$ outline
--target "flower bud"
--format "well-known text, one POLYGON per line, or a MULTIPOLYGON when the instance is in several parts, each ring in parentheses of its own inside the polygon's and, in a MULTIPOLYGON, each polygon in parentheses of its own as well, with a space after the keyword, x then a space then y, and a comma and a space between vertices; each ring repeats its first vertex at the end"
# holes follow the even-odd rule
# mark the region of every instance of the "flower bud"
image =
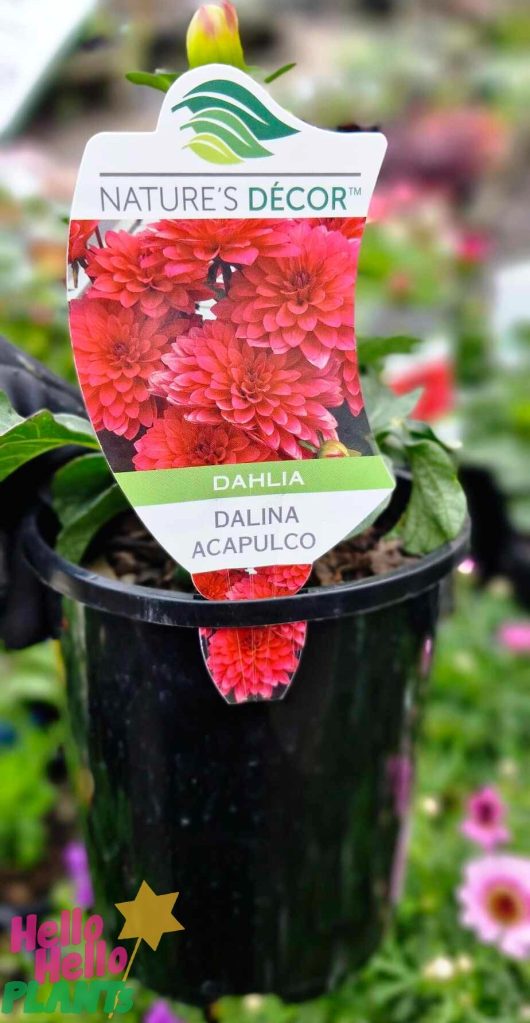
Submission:
POLYGON ((189 66, 193 68, 212 63, 219 63, 231 65, 241 69, 246 69, 245 61, 240 37, 237 11, 233 4, 224 0, 222 4, 204 4, 197 10, 190 23, 187 34, 187 50, 189 66))
POLYGON ((349 457, 349 450, 344 444, 337 440, 326 440, 321 446, 318 452, 318 458, 326 458, 349 457))

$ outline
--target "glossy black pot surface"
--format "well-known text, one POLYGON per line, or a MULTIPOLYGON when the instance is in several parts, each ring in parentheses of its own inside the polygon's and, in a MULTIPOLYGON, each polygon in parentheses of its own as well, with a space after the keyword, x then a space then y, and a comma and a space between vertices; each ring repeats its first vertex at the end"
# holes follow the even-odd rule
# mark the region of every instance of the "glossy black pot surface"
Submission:
MULTIPOLYGON (((133 897, 144 878, 157 893, 181 891, 175 910, 186 931, 164 936, 156 953, 143 946, 134 974, 159 993, 199 1005, 227 994, 271 991, 291 1001, 321 995, 369 957, 380 941, 401 881, 413 769, 413 749, 424 682, 428 674, 437 619, 441 581, 464 554, 466 535, 414 565, 385 576, 280 599, 215 605, 186 595, 120 585, 62 561, 44 541, 34 518, 26 523, 26 555, 41 579, 65 596, 63 640, 72 726, 82 778, 93 778, 93 796, 87 809, 87 840, 99 904, 106 908, 133 897), (298 673, 283 702, 226 705, 210 680, 200 653, 197 625, 253 625, 307 618, 308 636, 298 673)), ((116 938, 119 922, 114 918, 109 931, 116 938)))

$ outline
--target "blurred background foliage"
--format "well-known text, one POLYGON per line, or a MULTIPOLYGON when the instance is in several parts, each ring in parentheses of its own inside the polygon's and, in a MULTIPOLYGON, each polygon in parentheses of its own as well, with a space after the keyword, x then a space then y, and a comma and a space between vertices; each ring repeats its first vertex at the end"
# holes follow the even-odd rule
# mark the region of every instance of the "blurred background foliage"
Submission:
MULTIPOLYGON (((274 68, 292 59, 297 68, 270 86, 274 96, 300 116, 325 127, 381 125, 391 142, 385 168, 373 204, 361 254, 356 313, 359 335, 408 334, 423 338, 420 346, 388 360, 381 371, 397 393, 423 387, 417 414, 433 423, 457 450, 473 516, 473 552, 458 578, 455 614, 442 626, 424 724, 406 886, 392 931, 380 954, 336 994, 305 1006, 284 1006, 273 998, 226 999, 212 1010, 221 1023, 509 1023, 530 1019, 530 965, 509 960, 461 927, 455 895, 464 865, 474 852, 458 830, 470 792, 494 784, 508 806, 513 849, 530 856, 530 478, 530 10, 523 0, 335 0, 240 0, 239 9, 248 63, 274 68), (515 621, 520 641, 503 640, 502 626, 515 621)), ((4 140, 0 156, 0 332, 67 378, 75 379, 67 334, 64 268, 66 221, 77 167, 85 142, 98 129, 150 130, 156 118, 161 94, 125 82, 127 70, 184 70, 184 29, 196 4, 111 0, 98 6, 35 92, 34 101, 4 140)), ((54 913, 75 903, 83 869, 65 852, 77 838, 77 804, 91 797, 86 778, 70 784, 63 754, 63 696, 60 666, 53 643, 16 654, 0 651, 0 974, 3 979, 26 976, 31 964, 8 953, 7 934, 12 912, 54 913)), ((136 1010, 123 1019, 196 1023, 201 1013, 160 1003, 148 992, 138 990, 136 1010)))

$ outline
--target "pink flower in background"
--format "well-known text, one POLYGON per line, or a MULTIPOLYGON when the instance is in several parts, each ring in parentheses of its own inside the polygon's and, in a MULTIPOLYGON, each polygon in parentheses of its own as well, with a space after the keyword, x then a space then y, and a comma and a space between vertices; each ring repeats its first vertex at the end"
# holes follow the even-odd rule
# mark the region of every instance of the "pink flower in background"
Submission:
POLYGON ((181 1017, 177 1017, 172 1011, 167 1003, 162 1000, 157 1000, 152 1004, 143 1017, 143 1023, 186 1023, 181 1017))
POLYGON ((64 863, 69 877, 75 888, 74 903, 77 908, 86 909, 93 907, 94 899, 86 849, 80 841, 71 841, 65 848, 63 853, 64 863))
POLYGON ((530 621, 521 621, 505 622, 498 631, 497 637, 500 644, 511 652, 518 654, 530 654, 530 621))
POLYGON ((356 274, 356 265, 348 239, 338 232, 331 232, 320 226, 312 227, 306 222, 297 224, 291 231, 291 237, 299 250, 298 255, 273 259, 261 258, 252 265, 234 274, 227 299, 220 301, 215 308, 216 315, 235 325, 237 337, 246 339, 251 346, 269 348, 278 356, 298 348, 311 365, 319 369, 326 368, 333 350, 350 350, 354 347, 353 326, 353 292, 356 274))
POLYGON ((482 942, 495 945, 507 955, 519 959, 530 959, 530 860, 518 855, 491 855, 469 862, 465 868, 463 882, 457 893, 461 909, 460 918, 462 924, 473 931, 482 942))
POLYGON ((106 231, 104 248, 89 248, 86 272, 93 282, 93 288, 89 295, 118 302, 127 309, 137 305, 146 316, 160 317, 172 309, 192 314, 198 301, 212 297, 210 291, 203 285, 204 273, 197 265, 182 284, 165 275, 163 264, 150 253, 151 236, 146 232, 135 235, 122 231, 106 231))
MULTIPOLYGON (((161 356, 170 346, 164 323, 113 303, 97 302, 85 297, 69 302, 70 324, 77 369, 85 400, 95 431, 105 429, 131 440, 136 437, 141 427, 151 427, 155 416, 155 403, 147 388, 147 380, 155 368, 162 367, 161 356)), ((179 320, 171 322, 171 331, 178 329, 179 320)))
POLYGON ((153 373, 150 384, 153 392, 183 409, 186 419, 203 424, 230 423, 243 429, 257 440, 285 457, 302 458, 308 454, 298 442, 306 441, 316 446, 320 443, 319 433, 326 439, 336 436, 336 421, 327 408, 341 404, 339 382, 318 373, 294 352, 271 358, 271 353, 252 348, 236 337, 230 324, 217 321, 205 321, 202 328, 192 328, 188 334, 177 337, 163 361, 167 369, 153 373))
POLYGON ((68 248, 68 262, 74 262, 85 258, 87 254, 87 245, 89 240, 98 226, 98 220, 74 220, 70 221, 68 248))
POLYGON ((288 687, 297 668, 304 643, 307 625, 304 621, 284 625, 234 629, 224 628, 212 630, 200 629, 207 666, 213 680, 222 695, 233 697, 237 703, 253 697, 271 699, 278 687, 288 687))
POLYGON ((456 241, 456 256, 461 263, 467 266, 472 266, 484 263, 490 255, 492 247, 490 238, 483 233, 476 231, 469 231, 460 233, 456 241))
POLYGON ((485 787, 472 795, 467 804, 467 815, 461 826, 462 833, 472 841, 478 844, 489 852, 497 846, 510 840, 510 831, 505 827, 506 807, 497 790, 491 787, 485 787))
POLYGON ((135 444, 136 455, 132 458, 135 469, 142 470, 225 464, 231 464, 275 460, 276 456, 269 448, 257 442, 241 430, 228 424, 206 425, 185 421, 182 411, 173 406, 167 409, 135 444))
POLYGON ((205 220, 163 220, 149 227, 152 251, 158 253, 168 277, 178 280, 189 281, 197 275, 202 279, 206 277, 210 264, 218 258, 231 265, 250 266, 261 254, 274 258, 296 252, 296 247, 289 235, 289 223, 281 220, 253 219, 209 219, 205 220))

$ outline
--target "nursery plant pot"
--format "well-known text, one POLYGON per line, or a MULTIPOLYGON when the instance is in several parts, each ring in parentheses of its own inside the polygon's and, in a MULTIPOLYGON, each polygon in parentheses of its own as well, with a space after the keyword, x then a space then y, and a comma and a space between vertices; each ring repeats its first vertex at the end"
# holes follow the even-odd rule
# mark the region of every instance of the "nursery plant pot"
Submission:
POLYGON ((120 584, 64 561, 51 549, 34 514, 25 522, 25 555, 41 580, 64 597, 62 645, 67 673, 71 723, 80 767, 93 778, 93 796, 86 813, 87 842, 97 896, 115 938, 120 923, 108 913, 114 903, 133 898, 143 878, 159 893, 180 891, 175 913, 186 930, 164 936, 156 953, 146 948, 135 962, 134 974, 158 993, 201 1005, 227 994, 273 992, 290 1001, 319 996, 368 959, 379 944, 400 887, 406 844, 407 820, 419 710, 436 631, 441 582, 464 555, 467 533, 427 557, 394 572, 345 585, 311 589, 290 597, 244 602, 206 602, 196 596, 120 584), (231 706, 222 700, 208 676, 200 650, 197 627, 254 626, 307 619, 308 638, 296 679, 284 700, 231 706))

